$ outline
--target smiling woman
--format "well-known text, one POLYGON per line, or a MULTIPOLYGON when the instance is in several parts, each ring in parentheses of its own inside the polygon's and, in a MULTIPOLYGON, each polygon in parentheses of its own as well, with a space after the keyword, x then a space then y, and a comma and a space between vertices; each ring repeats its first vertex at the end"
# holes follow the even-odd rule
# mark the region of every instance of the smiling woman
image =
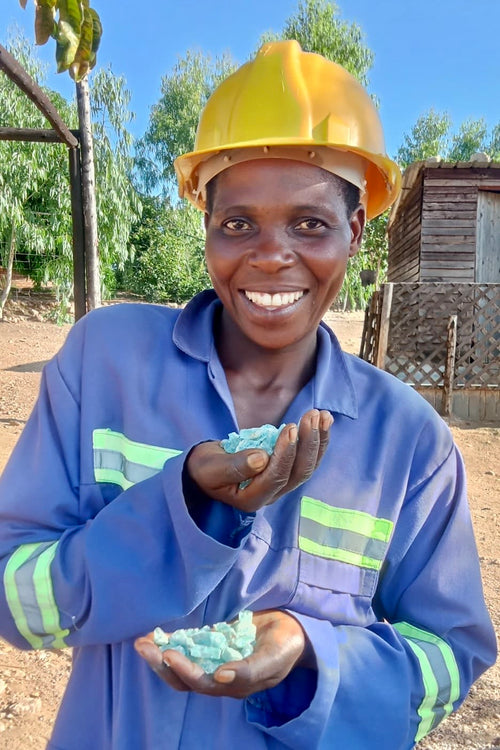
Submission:
POLYGON ((118 305, 89 314, 74 327, 59 354, 45 366, 39 400, 0 482, 0 634, 20 648, 75 648, 72 673, 49 745, 49 750, 107 750, 228 748, 408 750, 461 703, 475 678, 495 659, 495 639, 484 603, 461 458, 449 429, 425 401, 395 378, 342 351, 333 331, 320 320, 340 288, 349 260, 359 249, 365 218, 383 211, 398 195, 400 174, 385 152, 378 115, 368 95, 345 70, 317 55, 303 52, 295 41, 269 44, 217 89, 201 117, 195 151, 178 158, 179 191, 205 212, 207 263, 214 288, 197 295, 182 311, 147 305, 118 305), (168 633, 236 620, 241 611, 250 611, 257 635, 252 655, 221 664, 211 674, 174 649, 160 650, 154 642, 154 627, 168 633), (255 445, 231 454, 220 443, 229 434, 264 424, 283 425, 271 454, 255 445))

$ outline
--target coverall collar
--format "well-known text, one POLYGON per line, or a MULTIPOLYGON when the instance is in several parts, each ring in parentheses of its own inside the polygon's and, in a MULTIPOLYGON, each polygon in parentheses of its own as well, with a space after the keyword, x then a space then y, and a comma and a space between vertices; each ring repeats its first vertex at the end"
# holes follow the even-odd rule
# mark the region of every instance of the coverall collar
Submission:
MULTIPOLYGON (((354 419, 358 418, 358 403, 352 379, 349 372, 349 356, 342 351, 335 335, 326 324, 321 323, 318 329, 318 350, 316 371, 313 382, 314 392, 314 406, 318 409, 325 409, 354 419), (332 382, 336 385, 332 389, 332 382)), ((221 304, 214 290, 206 290, 195 296, 181 312, 176 322, 173 333, 173 340, 176 346, 187 355, 208 364, 218 358, 213 337, 213 323, 215 312, 221 304)))

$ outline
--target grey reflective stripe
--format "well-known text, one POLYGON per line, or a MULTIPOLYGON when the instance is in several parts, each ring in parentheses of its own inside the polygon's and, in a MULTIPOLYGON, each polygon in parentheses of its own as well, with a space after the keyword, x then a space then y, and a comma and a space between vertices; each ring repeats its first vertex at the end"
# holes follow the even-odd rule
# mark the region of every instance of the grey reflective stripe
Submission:
POLYGON ((160 472, 166 461, 180 454, 180 450, 141 443, 131 440, 121 433, 106 429, 96 429, 93 433, 94 479, 98 482, 118 484, 121 488, 125 490, 137 483, 149 478, 160 472))
POLYGON ((127 460, 125 456, 120 453, 107 450, 98 449, 94 449, 94 469, 98 475, 104 475, 99 470, 114 472, 123 477, 130 486, 153 476, 158 473, 159 469, 146 466, 127 460))
POLYGON ((51 576, 51 565, 57 550, 58 542, 41 542, 22 545, 11 555, 4 571, 4 584, 8 605, 17 628, 33 648, 61 648, 67 645, 64 639, 70 632, 66 629, 60 629, 60 614, 55 601, 51 576))
POLYGON ((403 636, 417 658, 421 672, 424 689, 424 694, 417 712, 420 718, 418 729, 415 740, 416 743, 435 728, 440 722, 444 718, 452 712, 454 703, 460 698, 460 675, 452 649, 445 641, 434 634, 404 622, 394 624, 395 629, 403 636))
POLYGON ((300 525, 300 531, 301 535, 327 547, 341 548, 360 555, 383 561, 387 550, 387 543, 383 541, 366 537, 355 532, 343 529, 331 528, 322 525, 310 519, 302 518, 300 525))

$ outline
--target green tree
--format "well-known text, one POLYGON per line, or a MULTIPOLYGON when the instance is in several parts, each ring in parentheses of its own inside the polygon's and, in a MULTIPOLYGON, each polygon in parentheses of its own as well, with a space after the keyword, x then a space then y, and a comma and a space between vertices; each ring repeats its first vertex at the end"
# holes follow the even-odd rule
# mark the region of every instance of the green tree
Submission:
POLYGON ((123 270, 129 251, 128 243, 131 229, 140 217, 142 206, 139 196, 131 181, 133 162, 132 150, 133 144, 132 136, 127 128, 133 117, 129 109, 130 95, 123 77, 117 77, 109 70, 100 69, 94 76, 91 88, 91 94, 94 146, 96 169, 96 184, 97 218, 98 222, 102 295, 108 298, 116 289, 116 272, 123 270))
MULTIPOLYGON (((85 247, 86 281, 87 304, 91 310, 101 304, 100 273, 98 251, 97 213, 95 191, 95 170, 90 112, 89 89, 87 75, 96 63, 96 57, 102 34, 102 28, 99 16, 95 10, 90 7, 90 0, 35 0, 35 34, 37 44, 44 45, 51 36, 56 40, 56 56, 58 72, 68 71, 76 83, 76 89, 81 159, 81 173, 82 203, 85 227, 84 243, 85 247)), ((20 5, 25 8, 28 0, 20 0, 20 5)))
POLYGON ((420 116, 409 134, 404 135, 402 144, 398 150, 396 159, 403 169, 413 162, 422 161, 430 157, 439 156, 444 160, 452 162, 461 161, 469 161, 474 153, 484 152, 497 161, 500 157, 500 122, 495 126, 489 134, 485 118, 465 120, 454 133, 451 119, 447 113, 439 113, 432 109, 420 116))
MULTIPOLYGON (((15 267, 30 276, 37 284, 54 286, 60 305, 61 316, 66 315, 72 288, 72 231, 67 149, 64 145, 0 141, 0 249, 3 265, 15 267)), ((133 161, 131 153, 133 139, 127 129, 132 116, 128 108, 130 97, 123 79, 116 77, 109 71, 101 70, 95 75, 92 90, 97 181, 97 205, 100 241, 103 295, 108 296, 114 289, 116 271, 123 267, 128 251, 128 241, 131 228, 140 215, 141 204, 130 178, 133 161)), ((45 118, 26 95, 5 76, 0 76, 0 121, 3 126, 45 128, 45 118)), ((8 43, 9 50, 37 83, 43 83, 44 71, 33 49, 25 39, 17 38, 8 43)), ((46 90, 65 121, 73 128, 77 125, 76 107, 59 95, 46 90)))
POLYGON ((152 301, 184 301, 210 284, 204 263, 204 232, 200 212, 185 201, 181 202, 176 198, 177 186, 173 162, 178 155, 193 150, 199 115, 215 87, 237 67, 228 54, 214 59, 200 52, 188 51, 185 58, 178 61, 172 72, 162 78, 160 99, 152 109, 149 125, 145 135, 136 145, 135 179, 142 193, 149 198, 142 222, 136 227, 131 244, 134 260, 128 264, 122 282, 132 290, 152 301), (160 194, 163 200, 154 200, 153 196, 160 194))
POLYGON ((186 301, 199 291, 210 286, 210 282, 204 260, 204 235, 201 212, 178 203, 173 207, 157 197, 144 198, 144 209, 141 221, 136 224, 131 235, 131 244, 135 257, 134 262, 127 265, 122 278, 123 287, 153 302, 168 302, 181 303, 186 301))
POLYGON ((218 84, 234 70, 236 65, 228 54, 214 59, 200 52, 188 51, 185 58, 179 60, 171 73, 162 77, 160 100, 152 107, 149 125, 144 137, 138 141, 136 152, 136 172, 139 183, 148 195, 158 190, 165 196, 173 196, 176 191, 176 179, 173 164, 176 157, 193 149, 197 125, 201 111, 209 97, 218 84))
POLYGON ((424 160, 433 156, 442 155, 448 151, 449 135, 451 120, 446 113, 439 113, 432 109, 427 113, 420 116, 409 134, 404 135, 402 144, 399 148, 396 157, 398 164, 403 168, 415 161, 424 160))
POLYGON ((461 124, 457 133, 452 136, 451 141, 450 148, 446 155, 447 161, 469 161, 474 153, 481 152, 486 152, 488 148, 487 141, 488 129, 485 120, 482 118, 477 120, 470 119, 461 124))
MULTIPOLYGON (((9 292, 12 269, 18 268, 29 275, 38 284, 53 283, 63 314, 70 293, 72 272, 71 213, 67 153, 67 149, 64 145, 0 141, 0 251, 2 264, 6 267, 6 281, 0 301, 0 318, 9 292)), ((0 76, 0 121, 3 126, 41 128, 46 127, 45 119, 33 103, 5 76, 0 76)), ((43 80, 43 70, 26 40, 19 38, 8 43, 9 50, 34 79, 43 80)), ((75 114, 60 96, 46 90, 67 122, 75 126, 75 114)))
POLYGON ((360 27, 355 23, 349 23, 339 18, 339 8, 335 3, 324 0, 300 0, 296 12, 287 19, 281 32, 267 32, 262 35, 259 46, 268 41, 283 39, 294 39, 299 42, 303 50, 320 54, 329 59, 342 65, 364 85, 368 85, 368 73, 373 64, 374 54, 364 43, 364 35, 360 27))

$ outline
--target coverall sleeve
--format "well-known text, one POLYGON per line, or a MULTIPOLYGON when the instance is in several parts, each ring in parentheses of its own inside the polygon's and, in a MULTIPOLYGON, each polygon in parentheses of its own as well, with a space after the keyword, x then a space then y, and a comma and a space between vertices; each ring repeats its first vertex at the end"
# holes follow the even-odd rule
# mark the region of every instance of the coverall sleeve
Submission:
POLYGON ((379 620, 367 628, 330 623, 292 612, 302 625, 316 654, 317 670, 294 670, 283 684, 247 700, 247 717, 290 748, 312 747, 358 750, 389 747, 393 750, 407 750, 438 725, 440 721, 460 705, 474 680, 495 661, 495 636, 483 598, 478 559, 466 497, 463 467, 457 450, 453 448, 444 462, 429 476, 410 489, 400 515, 374 603, 379 620))
POLYGON ((0 480, 0 567, 3 584, 0 588, 0 635, 21 649, 88 645, 123 641, 148 632, 156 625, 180 618, 193 611, 219 583, 236 559, 238 548, 225 545, 202 531, 188 514, 182 490, 183 453, 168 460, 157 474, 134 485, 92 514, 81 508, 82 487, 80 474, 81 420, 77 377, 79 349, 77 331, 71 338, 63 358, 64 376, 59 356, 51 361, 44 370, 37 404, 0 480), (72 381, 68 384, 69 358, 74 358, 72 381))

